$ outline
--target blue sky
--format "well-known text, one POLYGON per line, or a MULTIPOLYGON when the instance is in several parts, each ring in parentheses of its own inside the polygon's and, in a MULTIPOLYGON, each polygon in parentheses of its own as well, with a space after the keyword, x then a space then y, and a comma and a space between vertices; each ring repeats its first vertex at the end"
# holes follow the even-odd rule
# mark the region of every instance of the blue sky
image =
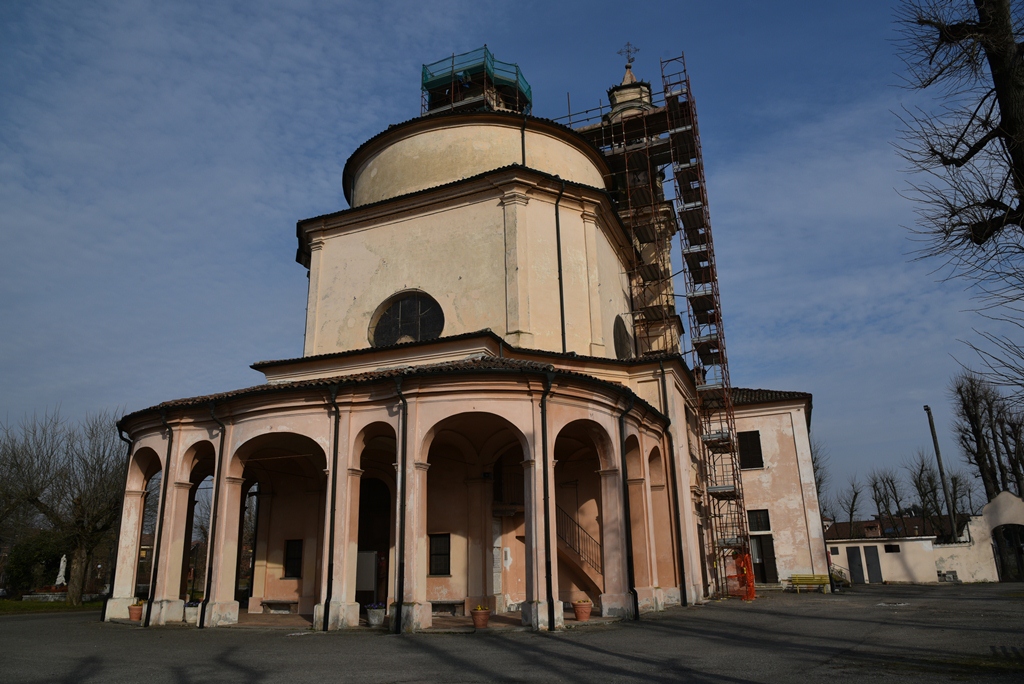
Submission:
POLYGON ((813 434, 828 444, 835 480, 897 462, 930 443, 923 404, 933 405, 947 461, 955 459, 945 388, 960 359, 971 360, 959 339, 975 339, 971 329, 982 325, 961 282, 943 283, 936 264, 911 261, 912 206, 896 193, 908 181, 892 148, 898 122, 892 112, 921 98, 901 89, 889 2, 461 2, 19 2, 0 3, 0 358, 0 420, 9 423, 56 406, 72 419, 101 408, 133 410, 168 399, 258 384, 263 377, 247 367, 252 361, 301 355, 306 286, 305 270, 294 262, 296 220, 346 207, 340 187, 343 162, 357 145, 384 128, 419 114, 419 65, 487 44, 499 59, 518 62, 533 88, 537 116, 563 116, 567 90, 576 109, 594 105, 623 74, 619 49, 627 40, 640 47, 634 71, 642 78, 658 81, 658 60, 685 52, 699 111, 734 385, 813 392, 813 434))

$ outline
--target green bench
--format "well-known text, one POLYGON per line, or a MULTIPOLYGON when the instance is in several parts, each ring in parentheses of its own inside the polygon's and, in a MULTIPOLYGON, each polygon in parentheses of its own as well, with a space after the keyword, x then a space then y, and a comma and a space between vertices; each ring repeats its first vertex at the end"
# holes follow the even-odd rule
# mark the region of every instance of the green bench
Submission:
POLYGON ((799 594, 801 587, 819 587, 824 594, 825 587, 830 585, 829 577, 826 575, 797 574, 791 576, 788 581, 790 586, 794 587, 799 594))

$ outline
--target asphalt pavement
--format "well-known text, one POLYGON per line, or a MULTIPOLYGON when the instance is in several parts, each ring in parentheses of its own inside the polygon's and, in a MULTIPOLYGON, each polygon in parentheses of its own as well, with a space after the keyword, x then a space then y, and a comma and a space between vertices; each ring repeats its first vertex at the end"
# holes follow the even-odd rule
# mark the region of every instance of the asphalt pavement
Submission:
POLYGON ((289 682, 593 682, 639 680, 653 682, 839 682, 888 681, 911 682, 983 681, 1024 682, 1024 584, 996 585, 888 586, 862 587, 836 595, 768 593, 751 603, 729 600, 673 609, 644 619, 548 634, 479 631, 472 634, 391 635, 358 630, 326 634, 292 629, 241 629, 149 628, 99 622, 97 613, 0 616, 0 682, 289 682))

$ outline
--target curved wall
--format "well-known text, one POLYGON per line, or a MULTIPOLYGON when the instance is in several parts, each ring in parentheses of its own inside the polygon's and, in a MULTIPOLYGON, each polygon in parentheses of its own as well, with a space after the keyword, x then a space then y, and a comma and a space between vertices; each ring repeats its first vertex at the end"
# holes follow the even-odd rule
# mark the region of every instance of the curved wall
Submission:
MULTIPOLYGON (((506 166, 523 163, 523 119, 476 115, 477 116, 426 118, 387 133, 356 152, 348 162, 351 186, 346 189, 352 208, 446 184, 506 166)), ((574 139, 573 133, 529 119, 525 132, 525 166, 574 182, 605 189, 602 165, 596 152, 583 141, 574 139)))

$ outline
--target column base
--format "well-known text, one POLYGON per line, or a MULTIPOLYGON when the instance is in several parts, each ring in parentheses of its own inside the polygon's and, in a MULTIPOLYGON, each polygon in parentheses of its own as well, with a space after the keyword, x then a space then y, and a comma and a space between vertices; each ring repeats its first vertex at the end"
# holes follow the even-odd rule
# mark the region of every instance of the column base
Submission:
MULTIPOLYGON (((329 602, 328 621, 328 631, 332 631, 349 628, 358 627, 360 606, 358 603, 346 603, 333 600, 329 602)), ((324 625, 323 615, 324 611, 324 603, 319 603, 314 607, 313 616, 313 628, 317 631, 323 631, 324 625)))
POLYGON ((601 617, 618 617, 633 618, 633 607, 632 596, 628 594, 611 594, 607 593, 601 595, 601 617))
POLYGON ((151 609, 149 625, 163 625, 181 622, 184 620, 184 600, 172 599, 170 600, 154 600, 151 609))
POLYGON ((663 590, 664 596, 664 606, 669 607, 679 605, 681 604, 681 593, 678 587, 670 587, 663 590))
POLYGON ((396 609, 400 607, 402 616, 401 629, 402 633, 409 633, 421 631, 432 627, 432 607, 429 602, 421 603, 410 602, 402 604, 393 603, 389 611, 392 625, 394 625, 395 615, 396 609))
POLYGON ((557 599, 554 603, 555 624, 553 628, 549 625, 548 602, 544 601, 523 601, 521 609, 523 625, 530 627, 533 631, 548 631, 561 629, 564 625, 564 603, 557 599))
POLYGON ((640 614, 655 612, 660 610, 659 602, 657 596, 657 589, 652 587, 636 588, 638 606, 640 614))
POLYGON ((128 607, 136 602, 136 597, 111 597, 106 604, 105 620, 108 621, 115 619, 125 620, 129 619, 128 607))
POLYGON ((208 603, 204 623, 204 627, 216 627, 222 625, 233 624, 237 624, 239 611, 239 603, 236 601, 208 603))

